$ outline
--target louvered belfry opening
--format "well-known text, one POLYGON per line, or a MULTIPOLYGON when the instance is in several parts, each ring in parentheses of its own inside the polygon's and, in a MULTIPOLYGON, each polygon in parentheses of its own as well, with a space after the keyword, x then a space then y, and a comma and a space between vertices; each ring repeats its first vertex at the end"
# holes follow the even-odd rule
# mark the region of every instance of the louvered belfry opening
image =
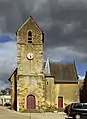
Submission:
POLYGON ((32 32, 30 31, 28 31, 28 43, 32 43, 32 32))

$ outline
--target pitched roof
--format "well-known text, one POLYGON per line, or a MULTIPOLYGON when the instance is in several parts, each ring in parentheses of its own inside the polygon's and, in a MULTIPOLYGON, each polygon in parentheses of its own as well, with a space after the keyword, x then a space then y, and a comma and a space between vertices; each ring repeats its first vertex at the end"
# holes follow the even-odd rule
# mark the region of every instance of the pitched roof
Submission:
POLYGON ((25 22, 20 25, 20 27, 16 30, 16 34, 20 29, 21 31, 21 27, 22 29, 25 25, 26 24, 30 21, 32 21, 43 34, 44 34, 42 30, 36 22, 32 16, 30 16, 24 21, 25 22))
POLYGON ((8 79, 10 81, 12 76, 13 76, 14 73, 17 73, 17 67, 12 73, 8 79))
POLYGON ((54 76, 55 76, 55 83, 60 82, 78 82, 78 78, 76 69, 75 62, 70 63, 58 62, 50 62, 50 67, 51 75, 54 76))
POLYGON ((21 24, 16 31, 16 35, 17 37, 17 33, 28 23, 32 21, 33 24, 37 27, 40 32, 41 30, 42 36, 42 40, 44 44, 44 33, 40 26, 38 25, 32 16, 30 16, 24 21, 25 22, 21 24))

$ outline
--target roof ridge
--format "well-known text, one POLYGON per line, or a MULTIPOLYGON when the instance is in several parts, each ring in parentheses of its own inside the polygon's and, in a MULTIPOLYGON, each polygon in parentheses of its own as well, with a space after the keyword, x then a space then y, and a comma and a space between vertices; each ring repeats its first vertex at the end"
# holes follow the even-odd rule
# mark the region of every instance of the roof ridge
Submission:
POLYGON ((54 62, 50 61, 50 63, 56 63, 67 64, 74 64, 74 62, 54 62))

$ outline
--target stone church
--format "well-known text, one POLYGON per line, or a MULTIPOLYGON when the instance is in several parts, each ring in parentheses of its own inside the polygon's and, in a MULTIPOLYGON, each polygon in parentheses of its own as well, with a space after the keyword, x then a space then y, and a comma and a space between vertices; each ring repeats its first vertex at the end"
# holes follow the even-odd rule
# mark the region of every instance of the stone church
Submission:
POLYGON ((21 25, 21 27, 17 30, 16 34, 17 40, 17 67, 12 74, 9 79, 9 80, 11 84, 11 109, 16 110, 21 112, 22 111, 29 109, 45 110, 48 108, 54 108, 58 109, 59 108, 63 108, 68 104, 72 102, 76 102, 79 101, 78 82, 78 77, 76 69, 75 62, 66 63, 62 62, 51 62, 49 58, 48 58, 46 62, 43 61, 43 52, 44 38, 44 34, 40 27, 36 24, 35 20, 30 16, 25 22, 25 23, 21 25))

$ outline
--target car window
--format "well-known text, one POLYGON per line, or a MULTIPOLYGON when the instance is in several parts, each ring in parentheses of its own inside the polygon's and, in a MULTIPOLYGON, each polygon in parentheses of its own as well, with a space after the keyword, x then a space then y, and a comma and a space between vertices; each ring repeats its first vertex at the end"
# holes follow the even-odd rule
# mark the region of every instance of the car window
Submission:
POLYGON ((76 103, 78 104, 73 104, 73 108, 86 109, 87 109, 87 104, 76 103))
POLYGON ((74 103, 73 108, 81 108, 79 109, 83 108, 82 104, 78 103, 76 104, 75 105, 74 103))
POLYGON ((83 104, 82 108, 83 106, 83 109, 87 109, 87 104, 83 104))

